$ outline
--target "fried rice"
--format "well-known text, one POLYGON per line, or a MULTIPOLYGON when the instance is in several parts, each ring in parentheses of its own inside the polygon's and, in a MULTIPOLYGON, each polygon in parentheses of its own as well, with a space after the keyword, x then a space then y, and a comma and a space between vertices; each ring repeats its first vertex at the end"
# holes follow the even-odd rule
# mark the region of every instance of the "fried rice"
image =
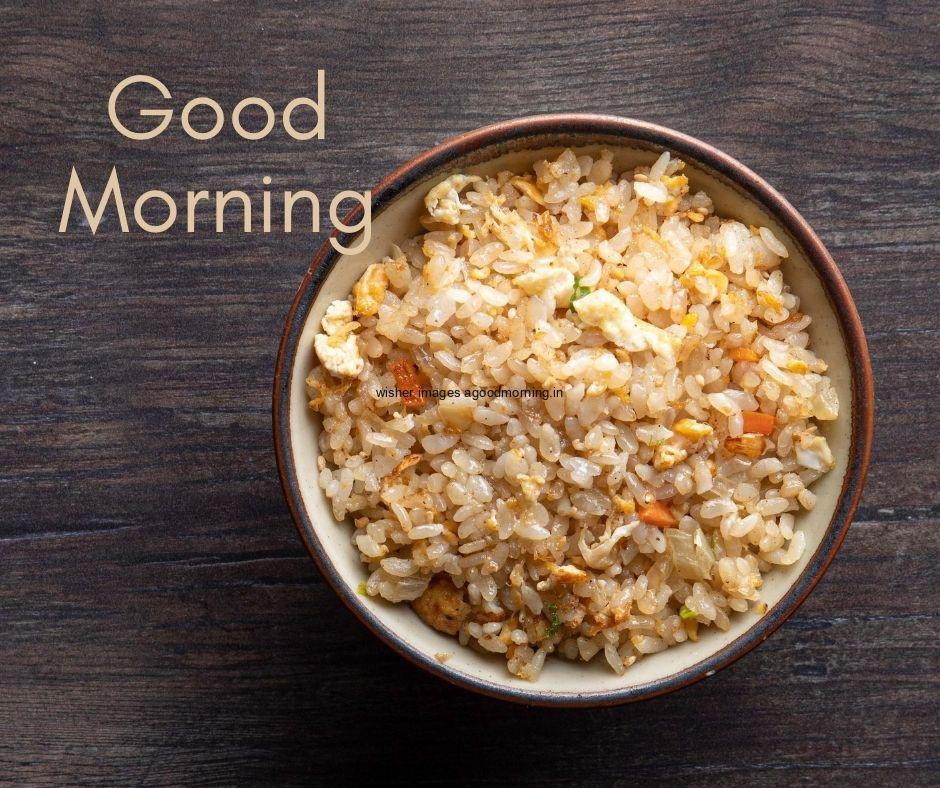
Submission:
POLYGON ((780 270, 788 248, 771 230, 717 217, 708 194, 690 191, 683 162, 664 153, 651 165, 618 174, 607 150, 594 158, 567 150, 552 161, 539 161, 529 172, 450 176, 426 192, 422 234, 392 247, 387 257, 367 269, 349 297, 330 304, 315 342, 316 357, 307 382, 311 408, 321 416, 319 480, 338 522, 352 520, 352 542, 366 568, 363 593, 394 603, 409 603, 424 621, 468 646, 503 656, 515 676, 534 680, 551 653, 573 660, 603 659, 620 675, 641 657, 697 638, 703 627, 728 628, 733 615, 761 606, 763 574, 798 561, 806 547, 798 513, 815 505, 811 484, 835 463, 818 423, 838 417, 838 397, 808 339, 809 316, 802 313, 780 270))

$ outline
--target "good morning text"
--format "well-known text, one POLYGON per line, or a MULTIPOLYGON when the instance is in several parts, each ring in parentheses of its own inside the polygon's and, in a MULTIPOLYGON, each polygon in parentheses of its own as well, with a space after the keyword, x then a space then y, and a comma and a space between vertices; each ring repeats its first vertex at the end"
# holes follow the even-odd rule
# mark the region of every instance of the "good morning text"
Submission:
MULTIPOLYGON (((274 132, 302 142, 325 139, 326 133, 326 79, 324 70, 317 70, 316 97, 298 96, 287 103, 279 113, 266 99, 252 96, 240 100, 228 115, 220 103, 208 96, 198 96, 188 100, 180 109, 179 126, 185 135, 198 142, 211 141, 229 122, 236 135, 247 140, 263 140, 274 132), (243 116, 250 107, 256 115, 259 109, 265 123, 259 128, 249 130, 243 116), (208 128, 198 128, 193 122, 194 111, 204 115, 207 110, 214 119, 208 128), (301 128, 298 110, 312 111, 315 122, 308 128, 301 128)), ((118 134, 135 141, 152 140, 167 131, 175 117, 172 92, 163 82, 149 75, 134 75, 121 80, 113 89, 108 100, 108 117, 118 134), (152 94, 152 99, 137 107, 136 115, 148 121, 142 130, 131 129, 128 111, 118 107, 129 102, 121 97, 130 87, 136 96, 144 90, 152 94)), ((273 182, 270 175, 259 175, 260 189, 251 193, 241 189, 189 190, 180 198, 184 207, 186 232, 195 233, 202 228, 222 234, 226 229, 226 212, 232 210, 240 212, 240 226, 243 232, 272 232, 272 192, 266 188, 273 182), (212 205, 214 221, 197 221, 197 207, 205 201, 212 205)), ((84 217, 84 224, 94 235, 108 213, 114 214, 123 234, 132 231, 117 165, 113 166, 105 183, 95 190, 100 196, 94 209, 77 168, 72 166, 59 226, 59 233, 69 232, 71 216, 84 217)), ((340 253, 353 254, 364 250, 371 240, 371 191, 342 190, 334 195, 329 205, 329 215, 332 226, 355 242, 347 247, 342 237, 330 237, 330 243, 340 253)), ((137 228, 147 233, 164 233, 181 224, 180 207, 175 198, 165 191, 151 188, 133 199, 131 214, 137 228), (152 205, 162 205, 163 219, 154 221, 152 205)), ((312 190, 285 190, 278 196, 283 232, 291 233, 295 226, 320 233, 320 200, 312 190)))

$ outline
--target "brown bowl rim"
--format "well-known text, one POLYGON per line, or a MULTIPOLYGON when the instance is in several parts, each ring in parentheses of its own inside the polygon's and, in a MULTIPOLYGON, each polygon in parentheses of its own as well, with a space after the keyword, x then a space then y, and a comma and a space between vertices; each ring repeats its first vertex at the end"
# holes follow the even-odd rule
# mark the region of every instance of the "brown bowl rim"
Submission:
MULTIPOLYGON (((681 132, 640 120, 600 114, 564 113, 524 117, 496 123, 454 137, 416 156, 392 172, 372 190, 372 217, 377 216, 392 200, 419 181, 465 154, 532 137, 593 136, 619 138, 622 144, 641 143, 647 148, 673 151, 716 175, 774 216, 800 246, 823 285, 836 314, 851 366, 852 408, 851 440, 848 464, 838 503, 818 549, 781 600, 749 629, 719 651, 677 673, 638 685, 598 692, 556 693, 532 687, 512 687, 470 676, 426 655, 380 621, 362 602, 329 561, 302 502, 291 450, 289 392, 297 341, 319 289, 340 256, 326 240, 318 250, 293 299, 278 348, 274 379, 272 410, 275 451, 281 485, 293 519, 304 545, 331 587, 350 610, 380 640, 414 664, 451 683, 489 696, 529 705, 573 707, 608 706, 647 699, 689 686, 729 666, 763 642, 800 606, 819 581, 840 548, 859 503, 871 455, 874 417, 873 375, 865 335, 854 301, 834 259, 807 222, 783 196, 746 166, 711 145, 681 132)), ((334 230, 332 237, 348 242, 347 235, 334 230)), ((346 224, 356 221, 357 208, 346 217, 346 224)), ((552 141, 540 142, 539 147, 552 147, 552 141)))

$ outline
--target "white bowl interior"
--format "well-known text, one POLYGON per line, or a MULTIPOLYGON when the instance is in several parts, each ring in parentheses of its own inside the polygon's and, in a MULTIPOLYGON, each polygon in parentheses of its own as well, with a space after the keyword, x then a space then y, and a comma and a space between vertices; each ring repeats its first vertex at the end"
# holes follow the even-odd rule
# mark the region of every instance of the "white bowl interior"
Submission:
MULTIPOLYGON (((350 540, 352 525, 336 523, 325 495, 317 485, 318 417, 308 409, 304 382, 314 360, 313 340, 325 309, 333 299, 346 297, 367 266, 387 254, 391 244, 422 231, 418 222, 424 193, 434 182, 457 170, 489 175, 505 169, 521 172, 537 160, 559 154, 563 148, 542 148, 511 152, 475 165, 455 164, 411 187, 373 218, 372 239, 368 249, 354 256, 342 256, 326 278, 304 324, 290 377, 289 404, 290 444, 303 503, 327 557, 352 594, 368 574, 350 540)), ((791 567, 778 567, 766 575, 761 598, 772 609, 799 577, 821 543, 834 512, 847 468, 851 439, 851 398, 850 365, 837 317, 819 279, 793 237, 752 198, 687 160, 687 173, 693 190, 703 189, 713 198, 719 216, 770 227, 791 252, 783 267, 786 280, 801 299, 801 311, 814 317, 810 332, 815 350, 826 360, 841 402, 841 418, 822 427, 836 458, 836 467, 813 487, 819 499, 813 512, 799 514, 798 523, 807 536, 807 547, 801 560, 791 567)), ((508 674, 503 657, 480 654, 425 625, 407 605, 392 605, 373 598, 359 596, 360 604, 368 607, 378 620, 433 662, 440 652, 451 654, 443 669, 514 690, 533 690, 546 695, 603 693, 645 684, 680 672, 715 654, 745 633, 761 618, 757 613, 736 614, 727 633, 712 628, 702 631, 698 642, 690 642, 641 659, 622 676, 615 675, 599 657, 587 665, 549 657, 537 682, 522 681, 508 674)), ((619 170, 653 162, 657 151, 608 144, 575 147, 577 153, 597 154, 602 146, 612 151, 619 170)))

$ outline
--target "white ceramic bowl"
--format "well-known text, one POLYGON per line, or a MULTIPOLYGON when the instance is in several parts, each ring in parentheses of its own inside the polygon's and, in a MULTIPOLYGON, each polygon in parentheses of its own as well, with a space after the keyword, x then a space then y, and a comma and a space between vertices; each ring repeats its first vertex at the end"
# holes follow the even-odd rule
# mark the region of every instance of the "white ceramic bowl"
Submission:
POLYGON ((685 686, 726 666, 768 637, 800 604, 824 572, 843 539, 860 496, 870 452, 873 415, 872 378, 866 343, 853 301, 835 263, 805 221, 779 194, 743 165, 702 142, 670 130, 634 120, 594 115, 549 115, 496 124, 448 141, 401 167, 373 190, 372 240, 365 252, 342 257, 326 242, 318 252, 293 301, 279 349, 274 386, 274 433, 280 476, 290 509, 304 542, 323 573, 345 604, 379 637, 404 656, 433 673, 468 688, 515 701, 548 705, 604 705, 650 697, 685 686), (419 232, 423 193, 437 181, 456 171, 489 174, 507 169, 521 172, 537 160, 558 154, 566 146, 590 154, 606 148, 614 153, 616 170, 652 163, 664 149, 685 160, 692 190, 704 189, 713 199, 717 215, 771 228, 791 252, 783 267, 786 279, 801 300, 801 310, 815 318, 810 330, 815 350, 827 361, 842 407, 839 419, 822 427, 836 459, 836 467, 813 486, 818 498, 814 511, 798 516, 808 544, 801 561, 789 567, 778 567, 766 574, 761 596, 769 612, 734 615, 728 632, 707 628, 698 639, 641 659, 622 676, 615 675, 598 659, 589 664, 550 657, 537 681, 528 682, 509 675, 502 656, 480 654, 424 624, 407 605, 393 605, 356 593, 367 572, 350 540, 352 525, 337 523, 316 478, 318 419, 308 408, 304 381, 314 361, 313 340, 326 307, 333 299, 346 297, 367 266, 387 255, 390 245, 419 232), (452 654, 444 664, 435 657, 440 651, 452 654))

